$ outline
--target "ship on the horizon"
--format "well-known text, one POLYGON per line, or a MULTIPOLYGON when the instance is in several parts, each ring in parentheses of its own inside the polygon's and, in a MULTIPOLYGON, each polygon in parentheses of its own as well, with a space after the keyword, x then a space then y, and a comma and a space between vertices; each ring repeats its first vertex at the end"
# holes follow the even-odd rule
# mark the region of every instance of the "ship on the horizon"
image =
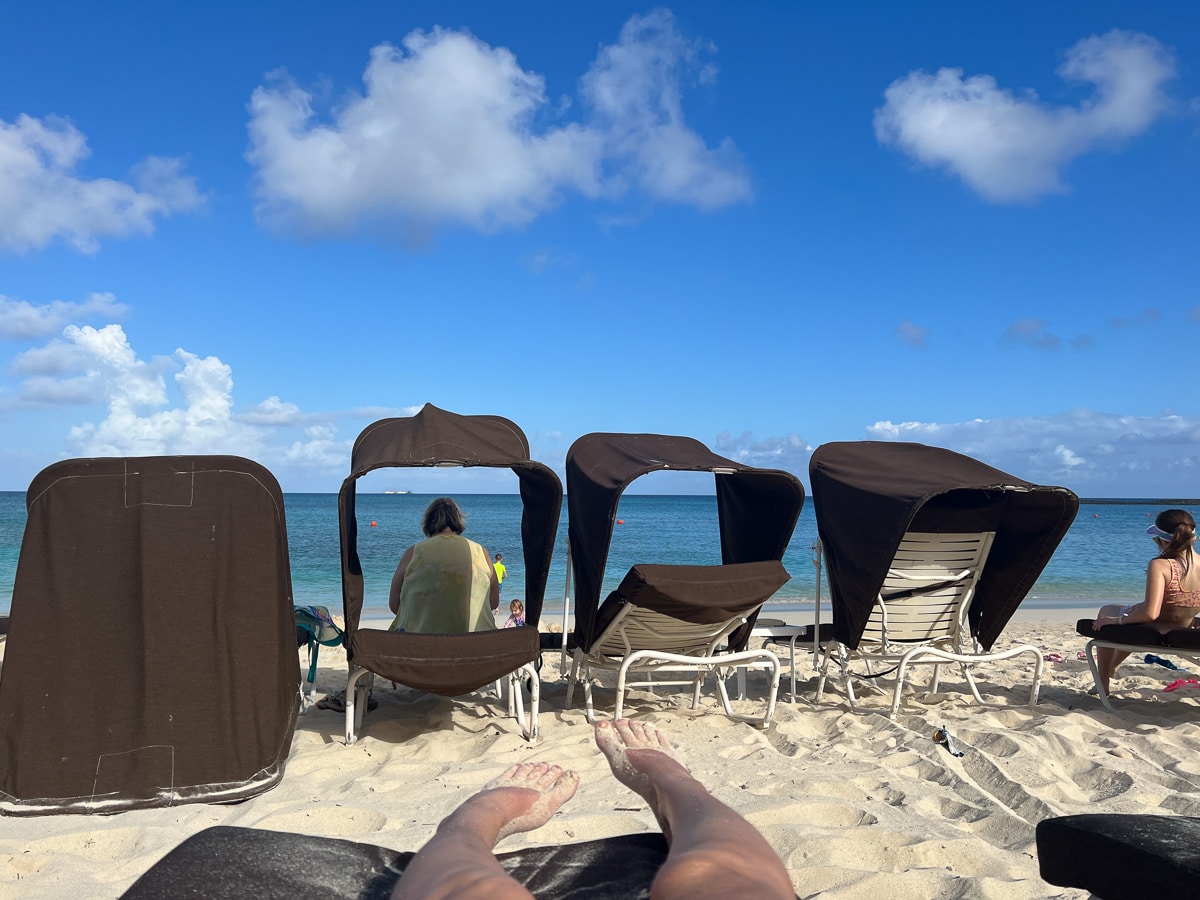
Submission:
POLYGON ((412 493, 408 490, 386 490, 381 493, 388 495, 406 495, 412 493))

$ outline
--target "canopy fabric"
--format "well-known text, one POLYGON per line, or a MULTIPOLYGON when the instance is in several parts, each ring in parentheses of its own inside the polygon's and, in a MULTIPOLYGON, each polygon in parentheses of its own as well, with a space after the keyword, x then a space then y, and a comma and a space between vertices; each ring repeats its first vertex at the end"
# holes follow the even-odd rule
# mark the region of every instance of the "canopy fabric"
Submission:
POLYGON ((0 694, 0 812, 9 814, 102 813, 183 803, 243 800, 273 787, 282 778, 299 706, 299 682, 283 494, 273 476, 256 462, 231 456, 72 459, 51 465, 33 479, 26 496, 28 515, 17 569, 0 694))
POLYGON ((996 537, 970 610, 971 630, 985 649, 990 649, 1052 556, 1078 511, 1079 498, 1067 488, 1033 484, 953 451, 914 443, 892 442, 836 442, 819 446, 810 459, 810 482, 831 596, 835 639, 856 649, 889 567, 906 531, 959 532, 996 531, 996 537))
MULTIPOLYGON (((435 668, 445 643, 411 640, 423 636, 395 634, 374 629, 359 630, 364 594, 363 574, 357 547, 356 482, 364 474, 383 467, 477 466, 510 469, 517 475, 523 507, 521 529, 526 584, 525 603, 528 632, 516 639, 483 632, 460 636, 469 646, 480 645, 467 654, 479 658, 490 657, 497 641, 503 642, 502 656, 519 656, 526 663, 537 656, 537 632, 562 504, 562 484, 551 468, 530 459, 529 444, 521 429, 508 419, 487 415, 460 415, 426 404, 415 416, 379 420, 361 432, 352 450, 351 469, 339 493, 343 596, 346 631, 344 639, 348 660, 396 681, 451 696, 477 688, 496 676, 486 677, 463 690, 461 678, 439 690, 437 676, 426 679, 429 683, 418 685, 413 680, 424 659, 435 668), (407 637, 410 646, 401 647, 407 637)), ((518 661, 508 672, 524 663, 518 661)))
MULTIPOLYGON (((566 476, 570 550, 575 580, 575 642, 587 648, 598 634, 595 621, 620 497, 630 482, 653 471, 708 471, 714 473, 723 564, 782 560, 804 503, 804 487, 796 476, 784 471, 751 467, 715 454, 697 440, 687 437, 650 434, 590 433, 577 439, 567 453, 566 476)), ((731 646, 744 646, 752 621, 732 637, 731 646)))

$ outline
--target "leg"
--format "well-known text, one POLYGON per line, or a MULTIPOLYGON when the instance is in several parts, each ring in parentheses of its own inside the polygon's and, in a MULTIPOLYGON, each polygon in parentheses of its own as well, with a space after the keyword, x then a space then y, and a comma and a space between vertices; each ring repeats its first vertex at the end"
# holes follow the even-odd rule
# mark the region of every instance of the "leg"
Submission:
POLYGON ((670 743, 651 725, 628 720, 598 721, 595 727, 596 743, 608 760, 615 777, 647 801, 670 845, 668 857, 655 879, 650 896, 656 900, 675 898, 725 898, 738 896, 793 899, 795 895, 783 863, 759 832, 737 813, 713 797, 675 757, 670 743))
MULTIPOLYGON (((1110 693, 1110 682, 1118 665, 1126 659, 1130 654, 1110 647, 1096 647, 1096 660, 1101 680, 1106 694, 1110 693)), ((1124 604, 1110 604, 1101 608, 1097 615, 1097 619, 1104 616, 1113 617, 1119 616, 1124 608, 1124 604)))
POLYGON ((413 858, 392 894, 392 900, 439 898, 531 898, 530 894, 504 871, 491 852, 499 840, 510 834, 534 830, 545 824, 563 804, 574 795, 579 783, 578 774, 547 763, 516 764, 463 803, 440 824, 435 835, 413 858))
POLYGON ((1110 647, 1096 647, 1097 665, 1105 692, 1111 694, 1110 682, 1115 673, 1117 667, 1131 654, 1127 651, 1123 651, 1110 647))

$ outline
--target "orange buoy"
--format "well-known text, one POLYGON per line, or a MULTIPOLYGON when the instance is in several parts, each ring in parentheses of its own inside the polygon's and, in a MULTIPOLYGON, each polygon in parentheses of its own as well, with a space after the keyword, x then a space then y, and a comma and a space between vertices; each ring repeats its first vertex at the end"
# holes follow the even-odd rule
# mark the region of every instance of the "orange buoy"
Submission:
POLYGON ((624 524, 624 520, 622 519, 618 519, 616 520, 617 524, 623 525, 624 524))
POLYGON ((1095 513, 1094 516, 1094 518, 1099 518, 1099 514, 1097 513, 1095 513))
POLYGON ((373 519, 370 523, 371 527, 375 527, 377 526, 377 522, 374 520, 373 519))

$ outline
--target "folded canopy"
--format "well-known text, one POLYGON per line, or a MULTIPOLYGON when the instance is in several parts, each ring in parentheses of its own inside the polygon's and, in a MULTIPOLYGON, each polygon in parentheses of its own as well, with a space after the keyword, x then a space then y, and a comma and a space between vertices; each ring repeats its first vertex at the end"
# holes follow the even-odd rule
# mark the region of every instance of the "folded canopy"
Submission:
POLYGON ((34 478, 27 493, 28 516, 16 574, 0 697, 0 812, 9 814, 102 813, 191 802, 221 802, 246 799, 273 787, 282 777, 299 706, 299 680, 283 496, 273 475, 253 461, 229 456, 71 459, 51 465, 34 478))
POLYGON ((810 482, 831 595, 836 639, 855 649, 900 542, 906 532, 962 532, 995 531, 996 537, 971 607, 971 629, 983 647, 989 650, 1052 556, 1078 511, 1078 497, 1066 488, 1031 483, 949 450, 914 443, 892 442, 836 442, 819 446, 810 459, 810 482))
POLYGON ((511 671, 538 656, 538 626, 562 503, 562 485, 554 471, 530 458, 529 443, 520 428, 506 418, 484 415, 458 415, 427 404, 413 417, 383 419, 365 428, 353 446, 350 472, 339 493, 344 610, 346 621, 344 644, 350 661, 399 682, 449 696, 464 693, 511 671), (517 476, 523 507, 521 529, 526 582, 525 591, 526 622, 531 628, 440 638, 428 635, 402 635, 375 629, 359 629, 364 596, 363 574, 357 547, 356 483, 364 474, 382 467, 431 467, 437 466, 510 468, 517 476), (456 657, 464 654, 473 660, 468 672, 460 661, 447 667, 446 649, 452 645, 456 657))
MULTIPOLYGON (((597 632, 595 623, 619 500, 626 487, 637 478, 652 471, 706 471, 714 473, 723 564, 782 560, 804 502, 804 488, 798 478, 785 471, 751 467, 717 455, 694 438, 651 434, 593 433, 577 438, 567 453, 566 474, 570 550, 575 579, 575 639, 581 647, 589 647, 597 632)), ((730 642, 744 644, 749 628, 730 642)))

